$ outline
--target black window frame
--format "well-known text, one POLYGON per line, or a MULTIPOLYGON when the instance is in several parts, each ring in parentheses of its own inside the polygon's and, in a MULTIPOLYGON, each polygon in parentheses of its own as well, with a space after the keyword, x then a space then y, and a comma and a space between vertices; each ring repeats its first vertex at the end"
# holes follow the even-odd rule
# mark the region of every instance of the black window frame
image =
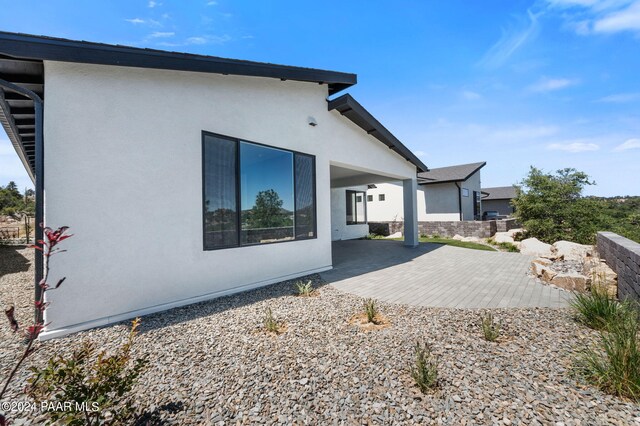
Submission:
POLYGON ((374 199, 373 195, 369 194, 367 196, 367 202, 373 202, 374 200, 374 199))
MULTIPOLYGON (((364 222, 358 222, 357 219, 353 221, 346 220, 347 215, 349 208, 350 194, 356 197, 356 203, 358 195, 360 195, 364 198, 361 199, 365 201, 366 191, 346 190, 345 195, 346 193, 346 200, 345 207, 346 205, 345 215, 346 225, 360 225, 368 223, 367 210, 366 202, 362 201, 361 202, 364 207, 364 222)), ((353 212, 353 217, 357 218, 357 207, 355 212, 353 212)))
POLYGON ((383 202, 387 200, 386 199, 385 194, 378 194, 378 200, 379 202, 383 202))
POLYGON ((203 251, 210 251, 236 249, 246 247, 259 246, 300 241, 317 239, 317 175, 316 156, 311 154, 261 143, 203 130, 201 132, 201 153, 202 219, 203 251), (241 171, 240 146, 242 142, 248 143, 268 148, 275 149, 292 153, 293 159, 293 195, 294 211, 293 239, 261 243, 241 244, 241 238, 242 225, 241 222, 241 188, 240 177, 241 171), (229 140, 236 143, 236 165, 235 169, 236 187, 236 200, 237 230, 237 244, 218 247, 207 247, 206 236, 206 211, 205 174, 205 142, 207 136, 229 140), (313 221, 313 236, 309 237, 300 237, 296 236, 295 215, 297 211, 296 182, 296 155, 306 156, 312 159, 312 168, 313 210, 314 214, 313 221))

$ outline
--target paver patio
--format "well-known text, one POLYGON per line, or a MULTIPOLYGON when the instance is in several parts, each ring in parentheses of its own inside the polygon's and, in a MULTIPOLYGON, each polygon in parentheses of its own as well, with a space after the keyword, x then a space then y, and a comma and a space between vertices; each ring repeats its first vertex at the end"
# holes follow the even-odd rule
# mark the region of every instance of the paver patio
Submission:
POLYGON ((416 248, 407 248, 397 241, 371 240, 350 240, 333 242, 333 269, 321 274, 322 278, 341 291, 385 301, 420 306, 456 308, 556 307, 566 307, 571 293, 549 286, 543 285, 527 275, 532 257, 514 253, 482 251, 430 243, 422 243, 416 248))

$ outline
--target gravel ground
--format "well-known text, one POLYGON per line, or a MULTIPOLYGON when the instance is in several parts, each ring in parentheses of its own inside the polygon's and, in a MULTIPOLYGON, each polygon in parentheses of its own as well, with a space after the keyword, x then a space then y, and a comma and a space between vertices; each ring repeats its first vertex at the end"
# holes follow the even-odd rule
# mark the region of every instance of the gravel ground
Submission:
MULTIPOLYGON (((482 340, 477 310, 431 309, 379 303, 380 310, 392 324, 386 328, 368 332, 348 323, 353 315, 362 311, 363 300, 323 285, 314 277, 320 295, 308 298, 293 297, 293 285, 287 282, 240 294, 144 317, 136 351, 149 353, 152 367, 144 373, 136 389, 139 406, 153 415, 153 424, 426 424, 465 425, 469 424, 618 425, 640 424, 640 405, 606 395, 577 381, 570 375, 571 355, 579 347, 596 343, 597 334, 575 323, 566 309, 493 309, 494 316, 502 321, 506 336, 499 344, 482 340), (439 359, 440 389, 424 396, 416 390, 408 373, 416 340, 428 342, 439 359), (271 307, 276 318, 286 322, 286 332, 277 336, 259 331, 266 307, 271 307)), ((3 303, 16 302, 22 323, 29 320, 32 290, 31 272, 25 269, 32 250, 0 248, 0 297, 3 303)), ((43 343, 29 362, 40 366, 54 352, 64 352, 82 339, 91 339, 106 348, 116 348, 126 336, 127 324, 120 324, 43 343)), ((22 343, 2 324, 0 332, 4 348, 0 352, 0 377, 4 377, 22 343)), ((19 400, 27 373, 23 372, 11 388, 8 400, 19 400)), ((15 425, 40 423, 43 417, 22 418, 14 412, 15 425)))

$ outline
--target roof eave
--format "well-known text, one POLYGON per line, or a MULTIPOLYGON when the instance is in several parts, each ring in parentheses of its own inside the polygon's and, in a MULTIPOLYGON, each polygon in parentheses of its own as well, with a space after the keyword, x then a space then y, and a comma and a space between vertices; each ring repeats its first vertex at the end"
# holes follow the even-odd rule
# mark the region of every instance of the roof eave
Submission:
POLYGON ((240 60, 184 53, 72 40, 16 33, 0 32, 0 53, 18 58, 132 67, 163 69, 274 78, 328 84, 330 95, 337 93, 357 83, 357 74, 316 69, 240 60))
POLYGON ((429 170, 428 167, 403 144, 372 115, 349 94, 345 94, 337 98, 328 101, 328 111, 335 110, 348 118, 369 134, 385 144, 392 150, 406 159, 416 166, 418 172, 424 172, 429 170))

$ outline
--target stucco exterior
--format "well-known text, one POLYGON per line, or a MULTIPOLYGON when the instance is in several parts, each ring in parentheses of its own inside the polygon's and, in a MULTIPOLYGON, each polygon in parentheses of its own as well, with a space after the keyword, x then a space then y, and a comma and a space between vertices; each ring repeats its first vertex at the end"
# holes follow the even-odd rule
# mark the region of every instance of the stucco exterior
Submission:
POLYGON ((346 190, 361 191, 367 191, 367 186, 354 186, 356 187, 336 188, 331 188, 331 235, 332 241, 353 239, 362 238, 369 234, 369 229, 368 224, 347 224, 346 207, 346 190))
POLYGON ((43 337, 51 337, 267 284, 331 268, 332 221, 331 214, 330 163, 397 180, 416 180, 416 167, 336 112, 327 110, 327 87, 323 85, 276 79, 45 61, 45 216, 48 226, 69 225, 76 236, 64 242, 68 252, 52 260, 52 281, 59 276, 69 277, 61 289, 47 294, 51 303, 46 313, 47 330, 43 337), (316 160, 317 239, 207 251, 203 251, 202 206, 202 130, 314 155, 316 160), (308 125, 309 116, 316 120, 317 126, 308 125))
MULTIPOLYGON (((422 222, 437 221, 457 221, 461 220, 459 207, 462 206, 462 220, 474 220, 473 199, 473 191, 480 192, 481 184, 480 170, 478 170, 466 180, 458 183, 461 189, 468 189, 469 197, 460 196, 460 191, 455 182, 449 182, 425 185, 418 185, 417 196, 418 221, 422 222)), ((375 188, 368 190, 367 194, 372 196, 373 200, 367 203, 369 222, 403 221, 403 189, 401 181, 377 184, 375 188), (379 201, 379 195, 384 194, 385 201, 379 201)))

